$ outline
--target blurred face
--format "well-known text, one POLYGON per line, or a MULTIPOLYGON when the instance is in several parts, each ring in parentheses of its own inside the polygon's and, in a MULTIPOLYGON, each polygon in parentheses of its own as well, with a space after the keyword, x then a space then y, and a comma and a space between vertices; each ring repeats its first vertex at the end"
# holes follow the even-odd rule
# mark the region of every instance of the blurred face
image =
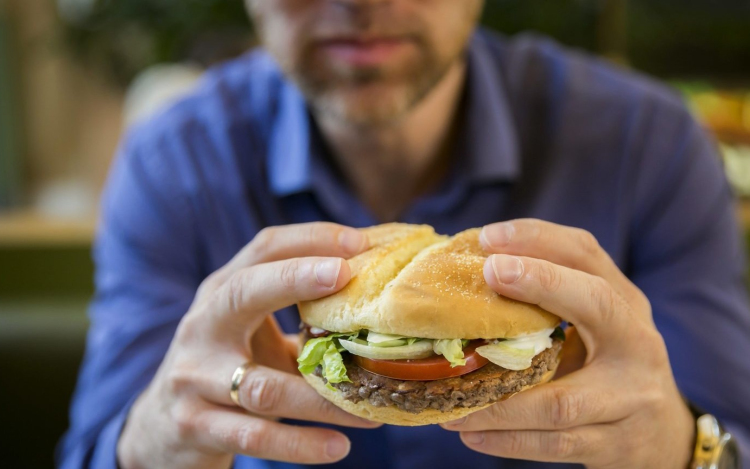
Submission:
POLYGON ((273 55, 283 70, 301 89, 316 111, 352 124, 369 126, 395 123, 418 103, 460 59, 481 11, 483 0, 247 0, 258 33, 267 50, 273 55))

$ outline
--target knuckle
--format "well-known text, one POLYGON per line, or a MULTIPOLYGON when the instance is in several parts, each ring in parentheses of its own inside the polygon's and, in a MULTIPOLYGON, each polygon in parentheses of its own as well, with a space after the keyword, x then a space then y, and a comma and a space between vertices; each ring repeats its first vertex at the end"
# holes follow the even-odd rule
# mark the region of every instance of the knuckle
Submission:
POLYGON ((241 449, 243 453, 251 456, 262 455, 265 451, 265 433, 261 425, 260 424, 261 420, 255 419, 243 424, 237 428, 234 437, 237 447, 241 449))
POLYGON ((221 280, 221 270, 217 270, 205 278, 201 283, 198 288, 196 292, 196 298, 200 298, 208 292, 214 291, 220 286, 221 280))
POLYGON ((251 251, 257 255, 253 257, 258 257, 263 254, 269 252, 271 248, 273 240, 278 230, 276 227, 265 227, 258 232, 251 242, 251 251))
POLYGON ((185 346, 189 346, 197 341, 201 336, 201 334, 205 329, 203 322, 199 317, 195 310, 191 309, 185 315, 179 323, 177 327, 173 341, 174 345, 185 346))
POLYGON ((648 409, 652 415, 662 415, 661 412, 663 409, 667 400, 663 392, 659 388, 654 389, 652 385, 652 389, 644 390, 639 393, 640 403, 640 409, 648 409))
POLYGON ((318 399, 315 405, 315 415, 317 415, 319 419, 324 420, 328 420, 332 418, 337 412, 337 408, 333 405, 326 399, 318 399))
POLYGON ((541 220, 537 219, 526 219, 522 221, 526 226, 526 236, 533 242, 537 242, 541 241, 544 235, 544 224, 541 220))
POLYGON ((550 402, 550 416, 553 427, 559 429, 574 426, 582 417, 586 403, 582 395, 578 393, 572 392, 564 388, 555 388, 551 395, 550 402))
POLYGON ((181 401, 172 406, 172 419, 175 425, 178 438, 181 441, 190 440, 197 433, 197 410, 185 402, 181 401))
POLYGON ((224 292, 228 309, 231 314, 239 314, 244 303, 245 287, 246 280, 243 274, 237 273, 230 277, 226 283, 226 288, 224 292))
POLYGON ((304 231, 304 242, 311 247, 318 245, 321 241, 330 242, 331 236, 331 229, 328 225, 320 223, 311 223, 304 231))
POLYGON ((537 264, 537 275, 540 286, 548 293, 554 293, 558 291, 562 283, 562 279, 558 271, 549 263, 541 262, 537 264))
POLYGON ((299 265, 298 261, 294 260, 289 261, 285 262, 281 265, 278 275, 279 282, 286 288, 293 288, 297 283, 297 279, 299 272, 299 265))
POLYGON ((287 458, 291 460, 300 460, 305 459, 304 456, 305 450, 303 443, 298 435, 293 434, 291 435, 287 435, 284 439, 284 453, 287 458))
POLYGON ((598 311, 602 314, 602 319, 607 322, 614 315, 619 303, 617 295, 607 281, 600 277, 594 277, 589 290, 590 298, 590 304, 598 311))
POLYGON ((590 257, 597 256, 602 252, 599 242, 593 234, 583 229, 576 229, 576 235, 578 239, 578 243, 580 247, 584 254, 590 257))
POLYGON ((178 367, 171 370, 166 376, 165 381, 167 390, 171 396, 178 396, 184 394, 193 384, 192 373, 182 367, 178 367))
POLYGON ((278 229, 278 228, 272 226, 268 226, 260 230, 253 239, 252 243, 257 245, 258 248, 264 247, 269 245, 274 236, 278 229))
POLYGON ((247 385, 245 395, 247 396, 246 407, 250 412, 261 414, 267 414, 272 413, 278 409, 283 396, 284 388, 276 379, 268 376, 260 375, 255 376, 250 376, 246 379, 247 385))
POLYGON ((511 431, 507 433, 507 437, 506 442, 508 451, 510 456, 515 455, 522 454, 526 446, 526 442, 524 437, 524 433, 520 431, 511 431))
POLYGON ((506 406, 502 402, 498 402, 488 408, 490 421, 495 422, 507 422, 509 418, 506 410, 506 406))
POLYGON ((574 459, 581 454, 584 443, 581 436, 573 432, 565 431, 549 432, 544 440, 542 451, 547 454, 553 455, 563 460, 567 460, 574 459))
POLYGON ((663 337, 655 327, 645 324, 634 328, 638 343, 643 344, 643 350, 647 352, 645 356, 646 364, 652 369, 671 369, 669 362, 669 356, 667 347, 663 337))

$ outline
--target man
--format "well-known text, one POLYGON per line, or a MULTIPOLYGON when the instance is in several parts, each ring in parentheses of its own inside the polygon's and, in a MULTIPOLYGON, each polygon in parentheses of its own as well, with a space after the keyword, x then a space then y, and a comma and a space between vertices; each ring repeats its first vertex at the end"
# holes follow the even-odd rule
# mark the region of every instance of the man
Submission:
POLYGON ((334 467, 359 468, 470 467, 474 469, 546 467, 544 461, 600 468, 685 468, 691 461, 696 435, 694 417, 683 397, 714 414, 750 452, 750 317, 743 281, 743 255, 729 192, 711 142, 668 90, 536 37, 505 39, 475 29, 482 0, 250 0, 249 8, 266 49, 214 70, 194 94, 126 138, 108 184, 96 252, 97 286, 87 351, 71 413, 72 425, 58 453, 61 467, 260 468, 341 461, 334 467), (394 220, 431 224, 444 234, 483 225, 482 243, 492 253, 483 272, 490 286, 503 295, 539 304, 577 325, 570 342, 586 346, 585 363, 564 377, 452 424, 420 428, 378 427, 334 408, 303 383, 295 369, 296 342, 281 332, 294 333, 299 325, 293 303, 330 294, 346 285, 351 274, 345 259, 366 249, 369 241, 353 228, 394 220), (235 404, 229 394, 232 372, 245 363, 249 364, 235 404))

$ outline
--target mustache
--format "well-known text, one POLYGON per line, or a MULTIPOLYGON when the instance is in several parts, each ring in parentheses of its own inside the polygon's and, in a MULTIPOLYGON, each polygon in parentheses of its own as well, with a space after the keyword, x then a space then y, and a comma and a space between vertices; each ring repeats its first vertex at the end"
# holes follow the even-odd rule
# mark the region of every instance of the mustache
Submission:
POLYGON ((417 39, 423 36, 424 28, 422 21, 418 16, 396 11, 392 8, 374 5, 359 5, 355 7, 332 6, 323 9, 308 25, 310 33, 308 37, 314 41, 343 40, 355 40, 364 41, 378 39, 417 39))

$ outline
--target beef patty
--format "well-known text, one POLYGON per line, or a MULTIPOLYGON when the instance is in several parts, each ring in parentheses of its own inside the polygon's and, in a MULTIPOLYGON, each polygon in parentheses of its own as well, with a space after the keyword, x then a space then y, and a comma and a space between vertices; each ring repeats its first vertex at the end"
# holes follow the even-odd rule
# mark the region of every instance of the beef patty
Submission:
MULTIPOLYGON (((555 339, 551 347, 534 357, 531 368, 518 371, 509 370, 491 363, 475 371, 461 376, 431 381, 403 381, 374 374, 355 365, 348 354, 344 360, 350 382, 335 383, 331 385, 342 392, 346 399, 356 403, 366 400, 372 405, 378 407, 395 406, 402 410, 417 414, 427 408, 437 409, 443 412, 450 411, 457 407, 471 407, 482 406, 500 400, 503 396, 520 391, 525 386, 537 384, 548 370, 554 369, 557 364, 557 358, 562 346, 562 341, 555 339)), ((322 369, 319 365, 314 373, 317 377, 322 377, 322 369)))

